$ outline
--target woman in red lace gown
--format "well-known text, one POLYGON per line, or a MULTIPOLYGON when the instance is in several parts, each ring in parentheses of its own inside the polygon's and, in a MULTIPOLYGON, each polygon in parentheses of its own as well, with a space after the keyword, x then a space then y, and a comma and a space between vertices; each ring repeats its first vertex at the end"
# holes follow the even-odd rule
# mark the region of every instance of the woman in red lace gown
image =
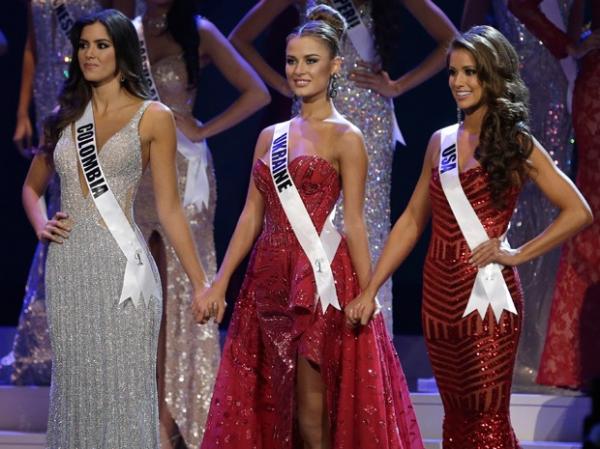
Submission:
POLYGON ((370 275, 370 260, 363 211, 367 159, 361 132, 336 111, 331 100, 335 93, 335 74, 340 70, 339 39, 344 27, 343 17, 329 7, 319 6, 310 13, 312 19, 289 37, 286 52, 286 74, 292 90, 302 101, 301 113, 291 121, 289 132, 289 173, 316 230, 320 235, 342 190, 344 194, 346 237, 342 239, 330 265, 338 300, 345 312, 332 306, 322 307, 311 265, 293 230, 282 205, 269 168, 270 148, 276 128, 265 128, 258 139, 247 201, 215 281, 194 309, 199 321, 204 322, 212 315, 219 321, 224 311, 224 298, 230 276, 254 243, 249 265, 228 332, 203 441, 202 448, 259 449, 419 449, 423 447, 404 376, 381 315, 373 316, 377 303, 372 299, 346 306, 367 283, 370 275))
POLYGON ((515 266, 543 254, 591 221, 591 213, 584 199, 570 181, 556 167, 547 153, 529 133, 527 128, 526 89, 518 72, 518 58, 514 49, 501 33, 489 26, 478 26, 452 41, 449 56, 449 86, 458 106, 465 115, 462 124, 435 132, 429 142, 422 172, 408 207, 395 224, 368 286, 357 299, 372 298, 381 284, 407 257, 432 215, 432 236, 424 270, 422 321, 428 350, 445 411, 443 449, 513 449, 519 447, 510 423, 509 408, 512 374, 521 326, 523 299, 515 266), (520 188, 529 177, 560 210, 559 216, 544 232, 519 248, 512 250, 500 244, 507 229, 520 188), (456 176, 465 196, 461 199, 442 185, 440 172, 444 174, 447 151, 439 164, 442 137, 449 134, 455 139, 456 176), (474 310, 469 307, 477 293, 473 286, 488 283, 488 276, 479 277, 495 264, 505 267, 499 272, 510 296, 499 295, 497 289, 474 310), (472 237, 474 232, 465 224, 465 212, 455 217, 454 211, 460 204, 472 209, 485 232, 481 245, 469 245, 462 230, 472 237), (508 301, 497 306, 502 297, 508 301))
POLYGON ((537 383, 562 387, 578 388, 588 385, 593 378, 600 377, 600 300, 600 193, 598 187, 598 174, 600 170, 600 0, 590 0, 592 16, 591 28, 593 33, 581 44, 575 44, 579 37, 586 0, 574 0, 571 9, 570 36, 558 28, 544 16, 539 7, 541 0, 510 0, 509 4, 511 11, 543 42, 556 58, 561 59, 569 54, 581 59, 580 71, 576 81, 573 99, 573 120, 577 149, 577 168, 576 183, 589 201, 596 218, 591 226, 567 242, 562 250, 545 344, 537 379, 537 383))

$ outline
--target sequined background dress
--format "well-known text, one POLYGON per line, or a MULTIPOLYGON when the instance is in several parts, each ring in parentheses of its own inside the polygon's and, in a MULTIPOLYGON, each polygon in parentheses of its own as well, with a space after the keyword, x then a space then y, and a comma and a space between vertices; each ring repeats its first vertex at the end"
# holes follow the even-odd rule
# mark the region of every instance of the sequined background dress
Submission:
MULTIPOLYGON (((389 98, 383 96, 373 90, 360 88, 348 78, 350 72, 357 68, 357 62, 361 59, 351 41, 345 36, 341 43, 341 54, 343 61, 338 80, 338 93, 334 100, 335 108, 362 131, 369 160, 366 189, 365 216, 369 238, 369 245, 373 263, 379 258, 390 230, 390 203, 393 156, 395 145, 393 134, 393 105, 389 98)), ((378 298, 382 307, 382 313, 389 333, 393 336, 392 289, 391 278, 379 289, 378 298)), ((358 8, 362 20, 369 30, 373 30, 370 1, 366 2, 358 8)), ((342 230, 343 212, 343 203, 341 198, 337 203, 336 226, 342 230)), ((307 0, 307 9, 317 3, 329 3, 325 0, 307 0)), ((301 17, 305 17, 304 11, 301 17)), ((295 110, 299 109, 297 104, 295 110)))
MULTIPOLYGON (((573 102, 573 120, 577 149, 577 166, 576 183, 590 205, 595 217, 593 224, 565 243, 562 250, 545 345, 537 381, 541 384, 579 388, 600 375, 600 325, 600 250, 600 192, 598 188, 598 174, 600 170, 600 73, 600 50, 594 50, 586 55, 580 63, 580 70, 576 81, 573 102)), ((559 60, 567 55, 568 36, 549 22, 538 8, 539 0, 519 0, 515 13, 559 60)), ((600 0, 591 0, 592 30, 600 30, 600 0)))
MULTIPOLYGON (((510 422, 509 407, 512 377, 522 319, 522 295, 516 269, 504 268, 503 274, 519 315, 504 311, 498 324, 490 308, 483 320, 476 311, 462 319, 478 269, 468 262, 471 253, 441 187, 437 167, 432 174, 430 189, 432 213, 432 234, 424 270, 422 319, 427 348, 444 407, 443 449, 514 449, 519 447, 510 422)), ((506 207, 498 211, 492 204, 487 175, 480 166, 460 174, 463 190, 490 238, 501 236, 507 229, 519 191, 508 192, 506 207)))
MULTIPOLYGON (((423 447, 402 369, 380 314, 369 325, 356 330, 347 327, 343 313, 331 307, 323 314, 315 303, 316 289, 311 267, 288 222, 274 187, 269 170, 262 161, 257 161, 253 170, 254 180, 265 201, 265 218, 262 231, 255 244, 229 329, 209 415, 202 448, 245 449, 298 449, 302 447, 296 423, 295 379, 297 357, 302 356, 319 365, 327 392, 326 397, 331 434, 331 447, 335 449, 415 449, 423 447)), ((304 155, 291 160, 289 170, 316 228, 320 230, 340 195, 340 179, 332 165, 320 157, 304 155)), ((358 281, 353 269, 347 245, 343 239, 332 263, 338 297, 343 307, 359 293, 358 281)))
MULTIPOLYGON (((530 129, 549 153, 556 164, 565 173, 570 174, 573 147, 571 119, 567 104, 568 81, 558 60, 525 27, 507 8, 507 0, 493 0, 494 24, 517 50, 521 64, 520 72, 530 92, 530 129)), ((544 344, 560 254, 560 248, 556 249, 518 267, 525 299, 523 326, 515 368, 514 385, 530 389, 534 385, 544 344)), ((557 210, 534 183, 530 182, 524 186, 517 203, 511 222, 508 238, 513 247, 520 246, 546 229, 557 215, 557 210)), ((557 2, 565 24, 571 0, 545 0, 557 2)))
MULTIPOLYGON (((29 384, 46 385, 50 384, 51 354, 47 325, 44 286, 44 277, 47 245, 38 244, 31 265, 26 286, 22 309, 11 353, 0 361, 0 382, 7 381, 16 384, 29 384)), ((55 108, 58 95, 68 70, 68 62, 72 52, 72 46, 59 26, 52 5, 52 0, 31 0, 32 23, 35 40, 36 67, 34 79, 33 95, 36 114, 36 128, 40 136, 43 120, 55 108)), ((72 17, 76 19, 99 10, 101 6, 94 0, 65 0, 65 5, 72 17)), ((59 198, 59 187, 57 179, 53 179, 49 186, 46 198, 47 202, 48 216, 52 216, 57 209, 59 198)))
MULTIPOLYGON (((51 244, 48 252, 46 278, 47 306, 51 344, 54 352, 47 443, 48 449, 114 449, 119 448, 158 449, 158 407, 156 383, 156 354, 162 307, 160 298, 151 298, 147 304, 141 303, 136 308, 130 300, 118 306, 126 260, 116 242, 104 224, 89 194, 84 197, 78 171, 78 160, 71 127, 67 127, 57 145, 54 154, 55 166, 61 181, 61 210, 67 212, 73 221, 72 231, 63 244, 51 244)), ((124 127, 110 138, 98 153, 109 185, 129 220, 133 218, 133 203, 142 172, 141 146, 139 141, 138 124, 149 102, 145 102, 124 127)))
MULTIPOLYGON (((191 313, 192 289, 190 282, 159 222, 155 207, 150 170, 143 177, 135 206, 136 219, 147 241, 154 231, 159 233, 166 247, 166 279, 161 279, 166 287, 165 309, 166 315, 165 392, 167 405, 188 447, 196 448, 200 445, 220 357, 220 352, 217 326, 212 322, 202 326, 196 324, 191 313)), ((182 54, 166 57, 152 64, 151 69, 161 100, 175 111, 191 116, 197 90, 188 88, 186 67, 182 54)), ((216 272, 216 259, 213 232, 213 224, 216 205, 216 183, 212 161, 209 154, 209 166, 207 171, 210 187, 210 204, 200 211, 194 204, 187 206, 184 210, 195 240, 200 258, 210 281, 216 272)), ((178 151, 177 156, 178 183, 182 199, 186 183, 187 161, 178 151)))

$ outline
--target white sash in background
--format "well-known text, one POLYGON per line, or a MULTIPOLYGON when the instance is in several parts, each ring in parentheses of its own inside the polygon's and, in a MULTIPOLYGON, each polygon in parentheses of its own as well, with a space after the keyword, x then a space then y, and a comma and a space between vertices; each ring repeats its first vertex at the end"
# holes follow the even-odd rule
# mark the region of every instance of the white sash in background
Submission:
POLYGON ((276 124, 269 156, 272 179, 283 209, 295 235, 299 242, 311 265, 315 280, 320 303, 324 314, 329 305, 341 311, 337 295, 331 264, 341 240, 341 236, 332 222, 335 214, 335 207, 325 222, 320 237, 288 170, 288 138, 290 121, 276 124))
MULTIPOLYGON (((572 113, 572 103, 574 87, 577 74, 577 64, 575 60, 572 56, 568 56, 558 61, 560 64, 568 84, 566 105, 569 113, 572 113)), ((568 31, 557 0, 545 0, 540 3, 540 8, 544 15, 556 26, 565 33, 568 31)))
MULTIPOLYGON (((200 212, 204 207, 208 207, 209 203, 210 187, 207 174, 208 166, 208 148, 206 140, 197 143, 193 142, 178 129, 176 131, 178 152, 183 155, 188 162, 183 202, 184 207, 194 203, 200 212)), ((140 15, 133 20, 138 35, 141 51, 143 70, 143 74, 150 91, 151 98, 156 101, 160 101, 159 94, 152 76, 149 58, 144 36, 142 20, 140 15)))
POLYGON ((70 32, 75 23, 75 20, 70 13, 66 5, 66 0, 52 0, 51 4, 60 28, 67 39, 70 41, 70 32))
MULTIPOLYGON (((379 58, 373 37, 371 33, 361 19, 360 14, 353 4, 352 0, 332 0, 333 6, 346 20, 348 26, 347 33, 348 37, 362 60, 371 63, 377 63, 379 58)), ((389 99, 392 109, 393 135, 393 141, 406 145, 405 141, 399 127, 394 109, 393 99, 389 99)))
POLYGON ((141 295, 148 306, 152 295, 157 299, 161 299, 161 287, 144 247, 111 190, 100 163, 96 141, 95 125, 91 100, 87 106, 83 115, 75 124, 76 130, 76 145, 79 162, 89 193, 92 197, 95 205, 109 231, 117 243, 127 260, 119 302, 120 306, 130 297, 135 307, 139 305, 141 295))
MULTIPOLYGON (((465 194, 460 182, 458 162, 457 141, 458 124, 442 129, 441 134, 441 141, 439 163, 439 172, 442 188, 461 231, 471 251, 490 238, 465 194)), ((498 323, 504 309, 516 315, 516 309, 502 273, 502 266, 493 262, 479 269, 474 284, 467 306, 463 314, 463 318, 477 309, 483 320, 490 305, 498 323)), ((507 245, 506 239, 502 245, 507 245)))

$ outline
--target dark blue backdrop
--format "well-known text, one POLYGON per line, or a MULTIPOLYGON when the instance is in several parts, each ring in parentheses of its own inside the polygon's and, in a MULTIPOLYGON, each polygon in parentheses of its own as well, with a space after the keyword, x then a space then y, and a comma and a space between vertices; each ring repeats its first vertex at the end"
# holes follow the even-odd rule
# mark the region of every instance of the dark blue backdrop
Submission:
MULTIPOLYGON (((27 273, 36 242, 20 203, 20 191, 29 163, 18 154, 12 143, 19 89, 22 52, 26 30, 25 1, 12 0, 4 3, 0 24, 9 41, 9 53, 0 58, 0 152, 1 188, 0 203, 3 243, 0 258, 1 293, 0 298, 0 325, 15 325, 21 305, 27 273)), ((446 85, 446 76, 444 72, 395 101, 396 113, 409 146, 398 148, 394 159, 392 196, 391 200, 393 220, 401 213, 409 198, 420 171, 424 149, 431 133, 436 129, 452 122, 455 116, 455 107, 446 85)), ((253 147, 266 113, 260 112, 253 117, 231 130, 211 139, 209 143, 215 161, 218 183, 218 204, 215 227, 215 234, 218 256, 220 261, 243 204, 248 181, 253 147)), ((421 334, 420 317, 422 266, 428 239, 426 235, 394 277, 395 317, 395 332, 402 334, 421 334)), ((391 69, 392 75, 396 76, 415 65, 434 47, 434 43, 409 15, 405 14, 402 20, 402 50, 396 54, 391 69)), ((214 68, 208 67, 202 75, 196 108, 199 118, 206 119, 220 112, 223 106, 235 98, 236 92, 222 79, 214 68)), ((229 32, 245 12, 254 4, 254 0, 231 0, 227 1, 204 1, 202 13, 216 24, 225 35, 229 32)), ((457 25, 462 9, 462 1, 438 0, 437 3, 457 25)), ((242 276, 239 271, 236 286, 242 276)), ((263 39, 258 41, 259 46, 263 45, 263 39)))

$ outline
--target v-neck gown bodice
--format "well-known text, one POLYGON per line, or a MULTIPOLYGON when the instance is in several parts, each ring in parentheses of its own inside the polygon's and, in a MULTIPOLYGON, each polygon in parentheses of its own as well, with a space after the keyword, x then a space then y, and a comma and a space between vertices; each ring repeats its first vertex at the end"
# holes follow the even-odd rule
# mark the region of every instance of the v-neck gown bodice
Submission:
MULTIPOLYGON (((49 330, 54 357, 53 361, 47 448, 107 449, 124 448, 158 449, 158 415, 156 381, 156 352, 161 313, 161 298, 152 298, 149 303, 136 306, 129 300, 118 306, 126 263, 126 259, 97 211, 91 195, 84 195, 78 169, 78 159, 71 125, 63 131, 54 153, 55 166, 61 182, 61 210, 67 213, 72 221, 72 231, 63 244, 50 243, 47 262, 46 284, 49 330)), ((142 173, 141 145, 138 133, 138 124, 149 102, 145 102, 129 122, 106 142, 98 155, 108 184, 138 235, 139 231, 132 221, 132 205, 142 173)))

